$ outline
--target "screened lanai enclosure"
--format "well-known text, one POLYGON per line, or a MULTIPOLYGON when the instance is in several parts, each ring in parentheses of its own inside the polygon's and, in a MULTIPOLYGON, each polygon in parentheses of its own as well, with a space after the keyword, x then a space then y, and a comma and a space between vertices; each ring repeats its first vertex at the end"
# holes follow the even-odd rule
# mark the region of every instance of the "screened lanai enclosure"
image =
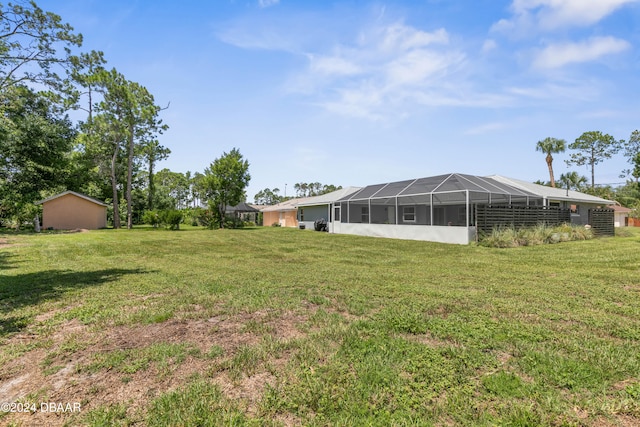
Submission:
POLYGON ((454 173, 443 175, 367 186, 358 191, 339 200, 334 204, 335 233, 436 241, 440 242, 466 244, 475 239, 475 210, 478 205, 543 206, 543 198, 535 194, 498 181, 491 178, 454 173))

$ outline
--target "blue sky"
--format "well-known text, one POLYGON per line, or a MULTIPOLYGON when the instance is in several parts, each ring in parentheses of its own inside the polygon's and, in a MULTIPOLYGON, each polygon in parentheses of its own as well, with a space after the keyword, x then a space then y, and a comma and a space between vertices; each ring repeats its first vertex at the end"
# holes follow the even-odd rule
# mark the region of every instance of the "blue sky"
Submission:
MULTIPOLYGON (((292 196, 294 183, 305 182, 355 186, 455 172, 482 175, 498 174, 530 181, 549 178, 543 154, 535 151, 535 142, 550 136, 572 142, 585 131, 598 130, 624 140, 640 125, 640 0, 449 0, 375 1, 229 0, 176 2, 164 0, 38 0, 43 9, 57 13, 85 37, 82 51, 103 50, 110 66, 149 89, 160 106, 171 105, 161 116, 170 128, 159 140, 173 151, 169 159, 158 165, 178 172, 203 171, 215 158, 235 147, 249 160, 252 179, 247 192, 249 201, 258 190, 277 187, 292 196)), ((596 166, 596 183, 618 183, 626 160, 621 155, 596 166)), ((554 168, 557 176, 572 169, 590 177, 587 167, 565 166, 570 153, 555 155, 554 168)))

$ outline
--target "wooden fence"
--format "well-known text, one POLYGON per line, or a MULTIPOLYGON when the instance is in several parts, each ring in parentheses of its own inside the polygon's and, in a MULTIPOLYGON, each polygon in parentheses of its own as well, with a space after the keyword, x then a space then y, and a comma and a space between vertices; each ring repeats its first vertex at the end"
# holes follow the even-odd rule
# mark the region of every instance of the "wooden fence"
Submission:
POLYGON ((571 222, 571 214, 570 209, 563 209, 552 207, 528 206, 498 205, 476 205, 476 229, 478 233, 491 233, 494 228, 501 227, 512 227, 519 228, 536 226, 541 223, 553 226, 571 222))
POLYGON ((599 236, 615 236, 614 210, 609 208, 603 208, 601 209, 589 209, 589 223, 591 226, 594 233, 599 236))
MULTIPOLYGON (((491 233, 494 228, 503 227, 512 227, 519 228, 535 226, 542 223, 551 226, 559 225, 565 223, 571 223, 571 210, 551 207, 496 205, 477 205, 475 217, 476 229, 478 233, 491 233)), ((615 236, 614 210, 609 208, 596 208, 588 210, 588 222, 595 234, 599 236, 615 236)))

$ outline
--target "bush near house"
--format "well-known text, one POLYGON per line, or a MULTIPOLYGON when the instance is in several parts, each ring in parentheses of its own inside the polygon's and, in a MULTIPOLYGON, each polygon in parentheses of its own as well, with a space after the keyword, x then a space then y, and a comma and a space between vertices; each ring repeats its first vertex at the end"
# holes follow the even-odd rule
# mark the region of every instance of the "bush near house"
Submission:
POLYGON ((579 240, 587 240, 593 238, 593 233, 591 229, 581 226, 566 224, 558 226, 548 226, 544 224, 540 224, 534 227, 525 227, 521 228, 509 227, 502 227, 494 228, 491 234, 481 235, 478 243, 483 246, 503 248, 523 246, 529 246, 545 244, 551 244, 579 240))

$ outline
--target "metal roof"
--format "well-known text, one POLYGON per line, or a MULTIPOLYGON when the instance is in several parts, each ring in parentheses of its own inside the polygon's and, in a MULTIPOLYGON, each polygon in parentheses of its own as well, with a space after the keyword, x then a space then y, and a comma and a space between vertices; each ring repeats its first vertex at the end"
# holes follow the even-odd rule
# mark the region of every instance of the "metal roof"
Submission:
POLYGON ((540 197, 553 200, 583 203, 589 203, 607 205, 615 204, 615 201, 605 199, 580 192, 577 191, 551 187, 505 177, 498 175, 494 175, 489 178, 533 193, 540 197))
POLYGON ((357 200, 408 196, 463 191, 482 193, 500 194, 523 197, 540 198, 537 194, 490 178, 456 173, 449 174, 380 184, 370 185, 353 194, 343 197, 339 201, 357 200))

